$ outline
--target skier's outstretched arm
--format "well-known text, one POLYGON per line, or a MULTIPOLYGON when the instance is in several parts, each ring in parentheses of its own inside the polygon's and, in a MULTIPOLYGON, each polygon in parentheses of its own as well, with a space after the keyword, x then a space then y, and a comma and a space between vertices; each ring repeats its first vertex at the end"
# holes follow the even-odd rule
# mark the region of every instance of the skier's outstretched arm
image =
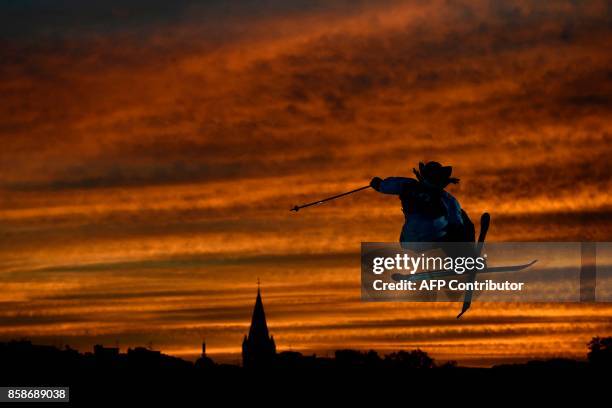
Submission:
POLYGON ((386 194, 391 194, 398 195, 402 192, 406 185, 416 183, 416 180, 410 178, 400 177, 389 177, 384 179, 384 180, 378 177, 374 177, 370 183, 371 187, 377 191, 386 194))

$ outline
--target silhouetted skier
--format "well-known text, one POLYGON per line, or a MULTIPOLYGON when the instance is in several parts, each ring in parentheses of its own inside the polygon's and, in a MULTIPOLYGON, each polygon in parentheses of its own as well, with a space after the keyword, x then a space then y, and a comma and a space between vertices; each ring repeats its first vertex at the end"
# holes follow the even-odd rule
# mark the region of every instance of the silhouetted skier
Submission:
POLYGON ((439 162, 419 163, 419 170, 413 169, 416 179, 403 177, 391 177, 384 179, 375 176, 370 182, 370 186, 380 193, 398 195, 401 201, 405 220, 400 236, 400 243, 415 242, 474 242, 474 226, 465 212, 461 208, 459 203, 451 194, 444 190, 449 184, 457 184, 460 180, 451 176, 452 172, 452 166, 442 166, 439 162))

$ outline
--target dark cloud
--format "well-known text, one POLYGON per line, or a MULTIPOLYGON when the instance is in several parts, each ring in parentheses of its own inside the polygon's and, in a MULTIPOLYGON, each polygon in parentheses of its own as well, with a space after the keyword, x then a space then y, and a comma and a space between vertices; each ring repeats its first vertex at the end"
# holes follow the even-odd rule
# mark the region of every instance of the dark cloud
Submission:
MULTIPOLYGON (((340 33, 313 37, 304 45, 272 57, 260 57, 240 72, 217 70, 236 84, 218 92, 205 70, 195 76, 174 67, 185 59, 201 57, 202 50, 191 47, 142 46, 131 40, 116 48, 112 41, 95 43, 91 52, 64 55, 69 64, 48 66, 47 59, 18 61, 15 67, 39 67, 39 73, 29 72, 24 75, 40 84, 32 90, 49 117, 25 123, 17 114, 15 123, 5 123, 5 134, 14 137, 6 149, 21 152, 35 138, 51 151, 74 146, 88 146, 90 142, 72 126, 81 121, 94 123, 82 130, 101 140, 97 153, 85 159, 60 156, 67 162, 60 167, 38 170, 51 175, 52 181, 20 180, 4 184, 13 188, 36 189, 88 188, 181 183, 307 171, 314 167, 324 170, 351 133, 352 143, 365 143, 383 128, 396 133, 433 123, 443 132, 477 133, 520 126, 536 127, 607 112, 606 96, 609 85, 609 57, 597 54, 572 56, 578 45, 596 50, 610 34, 604 17, 595 14, 597 2, 590 8, 579 9, 583 14, 581 19, 562 7, 545 7, 532 3, 507 7, 494 4, 470 6, 476 12, 466 13, 464 4, 449 5, 447 11, 433 20, 367 34, 340 33), (84 98, 95 110, 103 93, 116 102, 103 110, 92 120, 73 100, 84 98), (464 87, 484 88, 479 97, 444 103, 444 93, 464 87), (567 19, 577 20, 571 45, 558 40, 559 15, 565 13, 567 19), (108 86, 103 78, 114 73, 119 68, 119 80, 135 90, 136 99, 122 94, 121 86, 108 86), (148 78, 156 82, 170 74, 178 79, 152 88, 157 92, 151 101, 148 78), (254 140, 268 154, 264 157, 244 147, 246 140, 254 140), (159 105, 154 101, 174 86, 178 96, 159 105), (146 69, 142 79, 129 73, 141 71, 154 60, 157 70, 146 69), (124 118, 121 109, 147 110, 124 118), (53 120, 54 132, 44 131, 47 120, 53 120), (386 112, 377 118, 369 112, 374 108, 386 112), (99 73, 95 79, 83 74, 90 70, 99 73), (301 158, 289 158, 287 152, 302 154, 301 158), (64 103, 48 103, 50 95, 64 103), (122 116, 106 124, 105 117, 122 116), (442 96, 430 98, 436 92, 442 96)), ((42 148, 39 162, 56 163, 42 148)), ((424 148, 436 149, 438 142, 434 141, 424 148)), ((480 144, 487 138, 477 137, 480 144)))

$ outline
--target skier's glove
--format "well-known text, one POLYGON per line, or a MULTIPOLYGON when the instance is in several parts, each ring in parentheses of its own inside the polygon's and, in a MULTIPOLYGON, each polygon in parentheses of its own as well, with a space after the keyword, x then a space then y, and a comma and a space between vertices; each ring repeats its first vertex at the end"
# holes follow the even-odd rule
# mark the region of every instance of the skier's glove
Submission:
POLYGON ((370 183, 370 186, 377 191, 379 192, 382 181, 382 179, 378 177, 373 177, 370 183))

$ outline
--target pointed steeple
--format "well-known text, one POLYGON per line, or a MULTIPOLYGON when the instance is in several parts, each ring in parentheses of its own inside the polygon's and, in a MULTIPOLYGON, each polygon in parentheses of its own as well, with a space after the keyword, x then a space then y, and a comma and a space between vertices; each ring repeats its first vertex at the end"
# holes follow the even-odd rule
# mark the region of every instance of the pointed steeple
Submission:
POLYGON ((260 288, 258 287, 256 300, 252 316, 251 324, 248 337, 255 340, 259 341, 268 339, 269 335, 264 308, 261 296, 260 288))
POLYGON ((271 364, 276 352, 275 344, 273 338, 269 335, 263 303, 261 296, 261 292, 258 278, 258 286, 257 295, 248 336, 245 336, 243 343, 243 366, 248 367, 265 366, 271 364))

